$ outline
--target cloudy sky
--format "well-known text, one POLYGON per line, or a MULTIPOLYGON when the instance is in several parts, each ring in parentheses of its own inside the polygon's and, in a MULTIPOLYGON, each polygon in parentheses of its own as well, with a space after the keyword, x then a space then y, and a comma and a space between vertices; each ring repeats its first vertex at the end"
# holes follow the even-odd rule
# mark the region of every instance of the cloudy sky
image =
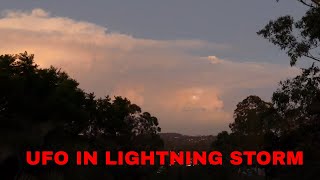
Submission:
POLYGON ((305 10, 303 6, 291 0, 283 0, 277 3, 273 0, 165 0, 161 1, 139 0, 95 0, 91 1, 83 0, 58 0, 50 1, 28 0, 0 0, 0 50, 1 54, 10 53, 17 53, 25 51, 35 54, 36 62, 44 68, 52 65, 60 67, 80 82, 80 87, 89 92, 95 92, 98 96, 111 95, 119 95, 127 97, 132 101, 159 118, 163 132, 176 132, 193 135, 206 134, 215 134, 222 130, 228 130, 228 125, 232 120, 232 113, 237 103, 249 95, 253 94, 261 96, 265 100, 269 100, 279 81, 299 73, 298 69, 289 67, 289 61, 285 54, 255 34, 270 20, 281 15, 291 14, 299 17, 305 10))

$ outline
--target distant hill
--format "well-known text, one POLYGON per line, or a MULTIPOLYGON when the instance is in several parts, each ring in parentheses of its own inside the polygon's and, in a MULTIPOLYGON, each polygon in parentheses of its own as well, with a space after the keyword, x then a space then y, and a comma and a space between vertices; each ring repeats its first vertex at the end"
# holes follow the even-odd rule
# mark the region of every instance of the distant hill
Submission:
POLYGON ((215 136, 210 135, 208 136, 192 136, 184 135, 177 133, 161 133, 160 135, 161 137, 164 141, 165 145, 165 149, 172 150, 206 150, 210 148, 210 146, 215 139, 215 136))

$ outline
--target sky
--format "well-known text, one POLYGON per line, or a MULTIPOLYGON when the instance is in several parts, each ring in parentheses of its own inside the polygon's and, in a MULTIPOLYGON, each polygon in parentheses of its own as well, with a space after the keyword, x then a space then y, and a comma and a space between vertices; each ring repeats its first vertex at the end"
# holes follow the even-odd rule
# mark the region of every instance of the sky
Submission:
POLYGON ((95 92, 97 96, 116 95, 127 97, 142 108, 158 118, 163 132, 174 132, 192 135, 214 135, 223 130, 228 130, 228 124, 233 121, 233 112, 237 103, 250 95, 258 95, 268 102, 279 81, 294 76, 300 72, 298 68, 289 66, 289 59, 285 54, 256 34, 270 20, 282 15, 288 14, 299 17, 307 10, 297 2, 290 0, 283 0, 278 3, 273 0, 164 0, 160 1, 152 0, 53 0, 0 0, 0 54, 7 54, 18 53, 26 51, 35 55, 35 61, 42 67, 56 66, 67 72, 80 83, 80 87, 89 92, 95 92))

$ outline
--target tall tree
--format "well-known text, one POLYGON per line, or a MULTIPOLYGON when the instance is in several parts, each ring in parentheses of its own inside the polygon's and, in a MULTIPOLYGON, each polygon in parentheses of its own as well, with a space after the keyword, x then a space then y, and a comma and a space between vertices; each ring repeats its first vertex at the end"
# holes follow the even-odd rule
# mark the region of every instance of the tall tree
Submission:
POLYGON ((260 97, 252 95, 248 97, 241 102, 237 104, 237 107, 234 112, 234 122, 229 125, 230 128, 233 133, 244 135, 262 135, 270 131, 276 131, 275 124, 275 109, 273 109, 272 103, 264 102, 260 97))

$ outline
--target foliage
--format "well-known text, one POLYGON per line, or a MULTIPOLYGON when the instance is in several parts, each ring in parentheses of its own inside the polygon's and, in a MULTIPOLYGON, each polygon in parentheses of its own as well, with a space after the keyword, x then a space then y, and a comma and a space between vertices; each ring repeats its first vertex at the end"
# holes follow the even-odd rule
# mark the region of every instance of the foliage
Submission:
POLYGON ((234 122, 229 125, 230 128, 233 133, 245 135, 252 135, 256 136, 264 134, 270 131, 276 131, 275 124, 275 116, 276 114, 273 108, 271 103, 266 102, 262 100, 257 96, 249 96, 241 102, 237 104, 237 108, 234 112, 234 122))
MULTIPOLYGON (((40 69, 33 61, 34 56, 26 53, 22 53, 17 55, 0 55, 0 82, 1 86, 0 93, 1 94, 0 101, 0 119, 2 123, 1 130, 1 142, 4 143, 20 144, 24 145, 36 143, 40 143, 43 136, 49 131, 56 126, 61 126, 69 124, 82 124, 85 120, 86 114, 82 106, 85 99, 84 92, 78 88, 78 83, 72 79, 65 73, 53 67, 46 69, 40 69)), ((75 132, 80 132, 78 129, 70 129, 75 132)))
POLYGON ((318 1, 314 1, 309 3, 303 0, 298 0, 305 5, 309 7, 309 9, 303 17, 299 20, 295 21, 293 17, 288 15, 280 17, 278 19, 270 21, 263 29, 258 32, 258 36, 259 35, 265 38, 277 46, 282 50, 285 50, 287 54, 290 58, 290 63, 292 66, 296 64, 298 60, 305 57, 311 59, 315 61, 320 61, 319 53, 320 33, 320 7, 318 1))
MULTIPOLYGON (((111 98, 107 96, 103 98, 96 98, 93 93, 86 93, 79 87, 79 83, 75 80, 69 77, 68 74, 54 67, 46 68, 40 68, 34 61, 34 55, 30 55, 27 52, 15 55, 0 55, 0 119, 1 123, 0 130, 0 140, 2 152, 0 158, 0 166, 4 169, 9 168, 3 178, 11 172, 14 174, 22 174, 22 178, 30 176, 25 174, 37 172, 39 170, 32 168, 26 168, 22 161, 24 155, 20 154, 27 149, 46 149, 71 151, 82 150, 98 150, 102 151, 108 149, 156 149, 162 147, 163 143, 159 135, 160 129, 158 119, 147 112, 143 112, 139 106, 130 102, 127 98, 117 97, 111 98), (13 166, 2 164, 8 162, 8 159, 13 166), (8 150, 6 154, 4 150, 8 150)), ((85 177, 84 173, 93 172, 93 169, 89 169, 84 171, 79 171, 79 177, 85 177)), ((100 179, 103 173, 95 178, 100 179)), ((68 166, 69 169, 71 173, 72 166, 68 166)))

